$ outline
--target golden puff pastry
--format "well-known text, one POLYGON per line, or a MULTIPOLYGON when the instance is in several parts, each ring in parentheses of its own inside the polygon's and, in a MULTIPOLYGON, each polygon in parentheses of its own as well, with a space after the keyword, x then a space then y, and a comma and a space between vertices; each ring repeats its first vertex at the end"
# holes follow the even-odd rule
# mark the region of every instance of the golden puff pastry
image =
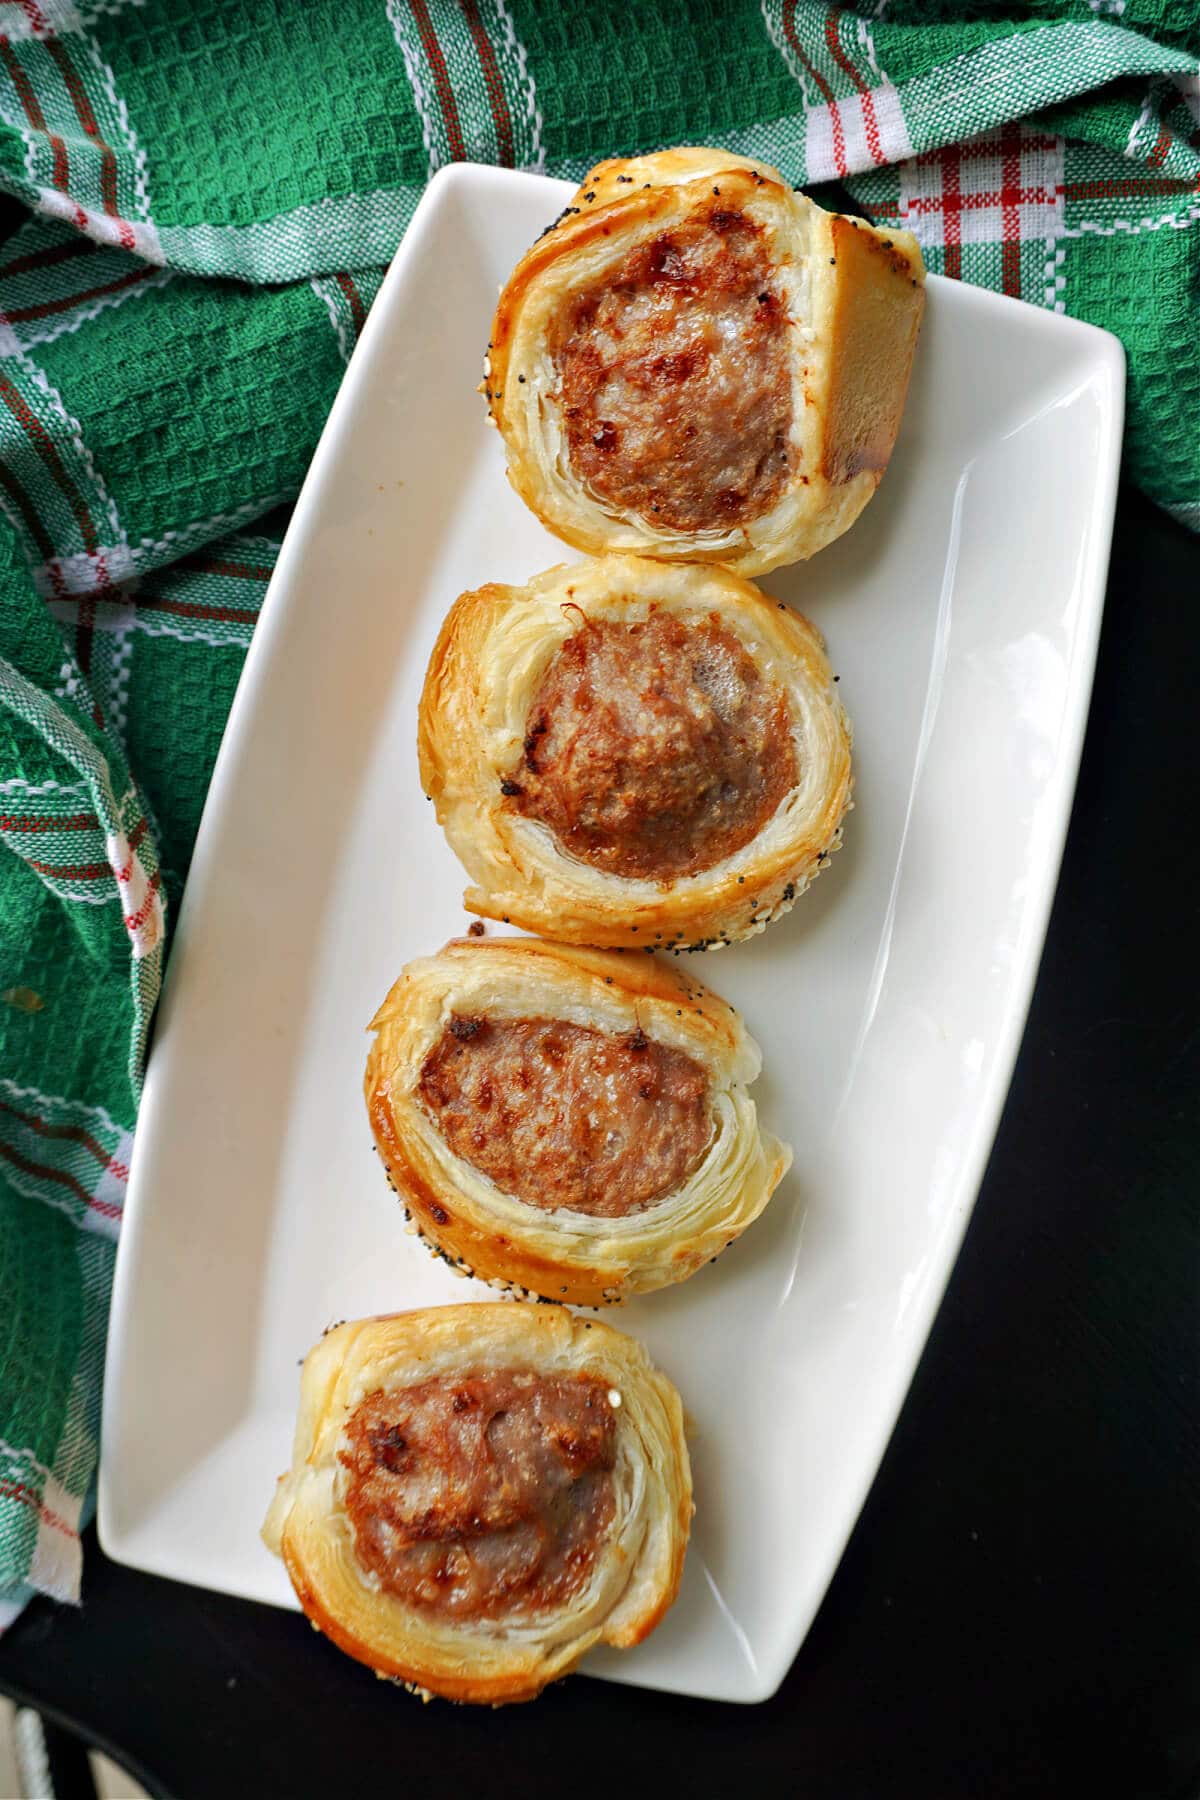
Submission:
POLYGON ((810 623, 724 568, 616 556, 550 570, 520 589, 493 584, 460 596, 446 619, 429 664, 419 712, 420 776, 450 842, 475 883, 464 895, 467 909, 564 941, 614 947, 707 948, 745 938, 788 909, 838 846, 851 791, 850 735, 820 638, 810 623))
POLYGON ((466 1272, 551 1299, 595 1306, 684 1280, 726 1248, 761 1212, 791 1162, 791 1151, 760 1129, 747 1088, 760 1071, 761 1055, 732 1007, 674 966, 657 961, 524 939, 467 939, 406 967, 372 1022, 375 1038, 366 1069, 365 1093, 376 1146, 413 1222, 446 1259, 466 1272))
POLYGON ((344 1324, 332 1329, 305 1359, 291 1470, 281 1478, 262 1531, 267 1545, 282 1558, 305 1613, 337 1646, 383 1675, 448 1699, 496 1704, 531 1699, 600 1642, 627 1649, 644 1640, 671 1605, 679 1586, 694 1507, 680 1396, 634 1340, 598 1322, 586 1323, 559 1307, 501 1303, 446 1307, 344 1324))
POLYGON ((903 410, 924 300, 924 268, 916 238, 825 211, 797 192, 769 165, 715 149, 683 148, 598 165, 553 226, 521 261, 501 294, 488 347, 483 392, 506 445, 510 482, 539 518, 565 541, 588 552, 631 551, 673 560, 721 562, 748 576, 809 557, 850 527, 876 488, 891 456, 903 410))

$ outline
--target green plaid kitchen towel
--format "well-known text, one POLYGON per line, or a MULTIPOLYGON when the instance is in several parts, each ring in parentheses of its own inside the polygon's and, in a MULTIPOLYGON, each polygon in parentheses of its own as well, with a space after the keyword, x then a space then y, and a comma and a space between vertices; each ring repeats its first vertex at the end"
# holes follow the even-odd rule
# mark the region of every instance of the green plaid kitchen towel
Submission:
POLYGON ((95 1468, 100 1380, 111 1275, 147 1040, 168 938, 221 731, 292 499, 385 266, 432 171, 464 157, 577 176, 597 157, 681 142, 716 142, 776 162, 797 185, 840 180, 869 214, 915 230, 930 267, 1111 328, 1130 353, 1128 469, 1158 501, 1200 525, 1200 353, 1194 307, 1200 240, 1199 28, 1193 0, 1033 0, 1027 5, 873 0, 870 18, 800 0, 682 0, 658 7, 571 0, 0 0, 0 185, 35 214, 0 252, 0 991, 0 1623, 36 1588, 67 1601, 79 1597, 81 1525, 95 1468))

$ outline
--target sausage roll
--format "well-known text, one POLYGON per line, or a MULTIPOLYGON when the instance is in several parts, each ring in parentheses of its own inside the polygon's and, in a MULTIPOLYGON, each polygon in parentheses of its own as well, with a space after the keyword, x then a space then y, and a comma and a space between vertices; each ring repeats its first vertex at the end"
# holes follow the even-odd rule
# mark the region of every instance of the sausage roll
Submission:
POLYGON ((281 1478, 262 1531, 267 1545, 283 1558, 300 1603, 313 1624, 349 1655, 426 1695, 493 1704, 529 1699, 572 1668, 594 1643, 633 1647, 651 1632, 677 1596, 690 1527, 693 1493, 679 1395, 637 1342, 603 1324, 579 1320, 562 1308, 501 1304, 445 1307, 339 1325, 305 1358, 291 1470, 281 1478))
POLYGON ((521 261, 501 294, 489 343, 482 391, 506 445, 510 481, 551 531, 585 551, 627 550, 669 559, 717 561, 749 575, 809 557, 851 526, 882 478, 898 433, 923 306, 924 268, 916 238, 825 211, 787 185, 775 168, 714 149, 686 148, 599 164, 553 226, 521 261))
POLYGON ((414 1225, 452 1265, 479 1277, 552 1299, 594 1306, 684 1280, 722 1251, 759 1215, 791 1162, 790 1150, 759 1129, 755 1105, 745 1090, 761 1069, 760 1053, 734 1009, 674 965, 527 939, 466 939, 404 969, 375 1018, 364 1090, 376 1146, 414 1225))
POLYGON ((520 589, 493 584, 460 597, 445 620, 427 674, 419 712, 420 776, 449 840, 475 883, 464 895, 467 909, 569 942, 671 949, 714 947, 751 935, 790 906, 838 846, 851 790, 850 735, 820 638, 810 623, 723 568, 611 557, 548 571, 520 589))

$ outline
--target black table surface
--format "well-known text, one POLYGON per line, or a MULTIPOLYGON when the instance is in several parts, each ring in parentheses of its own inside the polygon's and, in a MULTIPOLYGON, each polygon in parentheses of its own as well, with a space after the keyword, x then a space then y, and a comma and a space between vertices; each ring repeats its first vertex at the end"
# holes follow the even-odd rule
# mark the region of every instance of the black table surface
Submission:
POLYGON ((138 1574, 107 1561, 89 1534, 81 1609, 34 1602, 0 1644, 0 1689, 33 1702, 120 1756, 155 1793, 357 1796, 382 1789, 523 1796, 550 1784, 614 1793, 633 1765, 674 1791, 826 1797, 1072 1795, 1191 1800, 1200 1792, 1200 1508, 1200 1433, 1197 1426, 1197 1194, 1200 1189, 1200 850, 1196 829, 1200 543, 1128 489, 1121 498, 1093 708, 1057 901, 1016 1074, 969 1234, 890 1448, 819 1616, 778 1696, 754 1709, 691 1701, 574 1677, 532 1705, 495 1712, 419 1704, 341 1656, 296 1616, 138 1574))

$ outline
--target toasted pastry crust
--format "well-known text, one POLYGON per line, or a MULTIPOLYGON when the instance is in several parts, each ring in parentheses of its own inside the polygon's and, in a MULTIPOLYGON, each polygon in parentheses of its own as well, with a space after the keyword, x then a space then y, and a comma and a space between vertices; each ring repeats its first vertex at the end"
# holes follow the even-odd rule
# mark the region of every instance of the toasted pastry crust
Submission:
MULTIPOLYGON (((830 213, 795 191, 768 165, 714 149, 683 148, 602 163, 592 170, 559 219, 519 263, 501 295, 491 330, 483 390, 506 447, 512 485, 549 529, 580 550, 632 552, 669 560, 718 562, 749 576, 810 557, 852 525, 883 476, 899 429, 924 302, 924 266, 915 237, 830 213), (563 344, 580 307, 628 285, 638 252, 673 243, 672 234, 727 230, 730 218, 761 244, 765 304, 778 313, 791 389, 785 477, 729 517, 730 496, 717 479, 702 524, 667 524, 648 498, 638 503, 603 492, 570 440, 578 419, 561 363, 563 344)), ((646 423, 652 426, 655 408, 679 404, 670 384, 656 389, 643 366, 636 374, 645 392, 646 423)), ((687 300, 703 337, 706 263, 687 286, 687 300)), ((701 357, 693 377, 697 396, 719 366, 701 357)), ((755 415, 764 432, 778 430, 777 407, 755 415)), ((776 358, 777 341, 765 333, 757 356, 776 358)), ((620 430, 612 430, 612 458, 626 456, 620 430)), ((732 390, 743 389, 749 371, 741 368, 732 390)))
MULTIPOLYGON (((375 1017, 364 1087, 375 1143, 398 1193, 423 1236, 455 1265, 479 1277, 555 1300, 595 1306, 685 1280, 725 1249, 760 1214, 791 1162, 791 1151, 761 1129, 748 1087, 760 1070, 761 1056, 734 1009, 692 977, 690 967, 526 939, 460 939, 404 969, 375 1017), (528 1019, 556 1020, 604 1034, 634 1065, 658 1048, 690 1058, 707 1076, 708 1142, 700 1161, 671 1190, 621 1217, 540 1205, 503 1189, 449 1143, 422 1097, 422 1070, 451 1022, 462 1032, 528 1019)), ((529 1107, 528 1090, 520 1094, 488 1093, 486 1123, 492 1130, 508 1105, 529 1107)), ((637 1139, 630 1139, 627 1155, 638 1155, 637 1139)), ((621 1129, 619 1115, 602 1123, 621 1129)))
POLYGON ((547 1683, 569 1672, 596 1642, 631 1648, 649 1634, 676 1598, 694 1509, 680 1397, 635 1341, 599 1322, 585 1322, 558 1307, 500 1303, 443 1307, 340 1325, 326 1334, 305 1359, 291 1469, 281 1478, 263 1528, 264 1540, 284 1561, 301 1605, 313 1624, 346 1652, 382 1675, 452 1700, 497 1704, 534 1698, 547 1683), (353 1525, 345 1507, 347 1422, 367 1397, 411 1389, 435 1379, 512 1372, 550 1378, 584 1376, 606 1384, 614 1409, 613 1513, 586 1583, 551 1611, 458 1622, 406 1605, 364 1570, 355 1553, 353 1525))
POLYGON ((420 704, 418 745, 422 784, 454 849, 474 881, 464 896, 468 910, 564 941, 607 947, 674 949, 716 947, 752 935, 793 904, 838 846, 851 792, 850 734, 821 640, 807 620, 722 567, 668 564, 644 558, 610 557, 549 570, 520 589, 493 584, 463 595, 450 610, 432 655, 420 704), (713 623, 739 643, 758 669, 787 699, 797 776, 772 813, 741 847, 692 873, 631 878, 576 857, 539 818, 524 816, 518 795, 532 706, 551 660, 588 622, 638 624, 658 612, 702 629, 713 623))

